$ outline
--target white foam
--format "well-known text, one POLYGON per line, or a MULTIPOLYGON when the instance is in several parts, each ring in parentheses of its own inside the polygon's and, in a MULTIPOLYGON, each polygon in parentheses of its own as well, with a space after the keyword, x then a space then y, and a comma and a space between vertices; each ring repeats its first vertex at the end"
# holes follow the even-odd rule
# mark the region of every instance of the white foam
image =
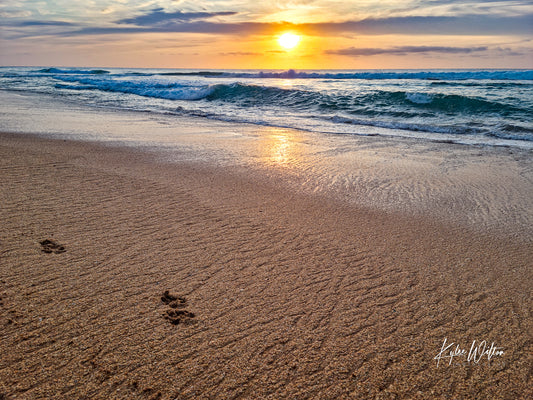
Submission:
POLYGON ((413 103, 418 104, 428 104, 432 102, 433 101, 433 97, 429 94, 423 93, 406 93, 405 95, 407 100, 408 100, 413 103))

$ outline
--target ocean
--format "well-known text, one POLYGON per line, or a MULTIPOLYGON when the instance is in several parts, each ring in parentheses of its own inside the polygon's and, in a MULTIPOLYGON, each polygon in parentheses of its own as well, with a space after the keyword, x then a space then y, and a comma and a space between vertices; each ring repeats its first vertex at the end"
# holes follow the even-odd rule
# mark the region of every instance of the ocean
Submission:
POLYGON ((1 67, 0 72, 0 90, 45 95, 83 107, 113 110, 123 110, 175 117, 178 125, 180 116, 191 116, 234 123, 244 123, 284 128, 292 128, 327 135, 353 135, 398 137, 463 144, 533 148, 533 70, 312 70, 298 71, 150 69, 110 68, 100 69, 86 68, 1 67))

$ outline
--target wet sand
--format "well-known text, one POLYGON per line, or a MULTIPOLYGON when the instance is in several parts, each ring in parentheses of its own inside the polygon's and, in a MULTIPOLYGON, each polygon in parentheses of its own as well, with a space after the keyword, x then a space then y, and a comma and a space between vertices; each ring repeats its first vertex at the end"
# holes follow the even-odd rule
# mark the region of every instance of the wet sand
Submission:
MULTIPOLYGON (((1 133, 0 151, 2 222, 0 226, 0 399, 56 399, 267 399, 399 399, 456 398, 524 399, 532 397, 532 241, 527 229, 521 225, 514 236, 508 229, 502 235, 439 216, 440 202, 417 213, 388 210, 304 190, 295 191, 262 174, 189 162, 164 162, 153 153, 129 148, 1 133), (485 340, 504 352, 467 359, 471 346, 485 340), (445 340, 466 354, 435 360, 445 340)), ((510 187, 509 193, 527 193, 528 189, 510 187)), ((497 184, 513 186, 512 179, 497 184)))

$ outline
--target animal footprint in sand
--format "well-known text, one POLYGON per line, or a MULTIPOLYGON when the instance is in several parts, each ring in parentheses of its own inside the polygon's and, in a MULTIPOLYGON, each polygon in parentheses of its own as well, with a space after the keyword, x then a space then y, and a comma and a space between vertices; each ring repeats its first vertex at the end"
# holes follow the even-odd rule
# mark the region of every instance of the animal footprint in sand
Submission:
POLYGON ((52 253, 59 254, 64 252, 67 250, 61 245, 51 240, 47 239, 40 242, 40 243, 42 247, 41 251, 45 253, 52 253))
POLYGON ((172 309, 166 311, 165 319, 169 320, 170 324, 177 325, 181 323, 185 324, 189 324, 193 322, 193 318, 195 317, 194 313, 190 312, 186 310, 178 310, 178 308, 186 307, 187 303, 187 299, 185 297, 175 296, 169 293, 169 290, 165 291, 161 297, 161 301, 172 309))

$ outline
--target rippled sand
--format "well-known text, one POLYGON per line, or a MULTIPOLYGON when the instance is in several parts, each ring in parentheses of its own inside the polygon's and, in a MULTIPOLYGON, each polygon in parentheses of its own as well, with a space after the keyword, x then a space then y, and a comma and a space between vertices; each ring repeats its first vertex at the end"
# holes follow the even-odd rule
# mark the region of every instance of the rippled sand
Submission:
MULTIPOLYGON (((152 151, 18 135, 0 135, 0 177, 2 216, 0 227, 0 398, 17 399, 55 398, 268 399, 416 398, 531 399, 532 333, 532 239, 526 223, 531 217, 531 198, 523 197, 532 187, 525 156, 497 153, 476 162, 475 150, 458 151, 464 158, 446 163, 453 154, 427 152, 417 157, 405 150, 406 160, 387 170, 387 151, 393 160, 402 158, 389 148, 363 147, 345 162, 354 164, 352 174, 336 174, 329 187, 325 164, 302 168, 311 157, 300 157, 300 166, 257 154, 245 167, 180 161, 179 151, 152 151), (435 361, 445 338, 468 353, 474 340, 494 342, 505 354, 468 362, 466 355, 435 361), (502 170, 496 183, 488 176, 502 170), (508 197, 511 205, 498 202, 508 197), (505 222, 506 212, 514 219, 505 222)), ((289 140, 305 149, 305 140, 295 132, 289 140)))

